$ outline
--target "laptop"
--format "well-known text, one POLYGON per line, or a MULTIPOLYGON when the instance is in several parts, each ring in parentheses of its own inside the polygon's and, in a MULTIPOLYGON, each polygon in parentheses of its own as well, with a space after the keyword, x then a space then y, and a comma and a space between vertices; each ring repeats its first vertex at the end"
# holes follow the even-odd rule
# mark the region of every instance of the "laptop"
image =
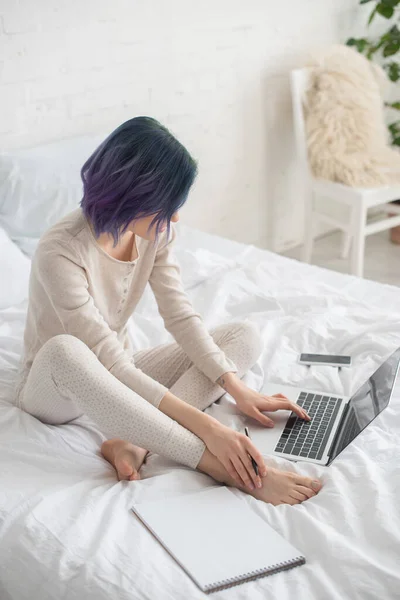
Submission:
POLYGON ((274 455, 295 461, 301 460, 328 466, 388 405, 392 394, 398 372, 400 359, 400 348, 397 348, 385 361, 352 396, 340 396, 319 391, 303 390, 302 388, 278 384, 266 383, 260 393, 267 395, 281 393, 304 408, 311 417, 311 421, 306 421, 291 412, 289 416, 287 411, 268 412, 268 416, 275 422, 274 428, 269 429, 246 415, 244 420, 249 430, 251 439, 262 454, 274 455))

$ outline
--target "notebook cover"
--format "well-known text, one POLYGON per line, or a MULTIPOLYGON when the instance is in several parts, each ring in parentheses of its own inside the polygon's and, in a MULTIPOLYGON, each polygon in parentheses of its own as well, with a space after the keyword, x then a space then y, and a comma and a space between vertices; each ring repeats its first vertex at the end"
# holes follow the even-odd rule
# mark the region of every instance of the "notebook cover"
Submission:
POLYGON ((247 503, 239 498, 225 486, 219 486, 196 492, 156 501, 136 503, 132 506, 132 510, 149 530, 199 587, 203 591, 208 593, 230 587, 306 563, 304 556, 255 513, 247 503))

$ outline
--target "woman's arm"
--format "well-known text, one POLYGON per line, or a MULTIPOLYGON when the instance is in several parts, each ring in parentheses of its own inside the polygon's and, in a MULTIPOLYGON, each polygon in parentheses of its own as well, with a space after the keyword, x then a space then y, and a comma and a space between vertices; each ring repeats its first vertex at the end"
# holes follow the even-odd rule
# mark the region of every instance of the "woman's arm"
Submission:
POLYGON ((164 321, 165 326, 192 361, 212 382, 216 382, 219 377, 227 372, 238 372, 235 364, 221 349, 215 342, 203 321, 200 314, 195 311, 188 296, 183 287, 180 271, 180 267, 173 253, 173 245, 176 238, 176 230, 171 222, 171 239, 166 244, 166 235, 160 240, 160 244, 149 280, 150 285, 155 296, 160 314, 164 321))
POLYGON ((228 472, 238 485, 245 485, 254 490, 253 484, 261 487, 261 477, 256 474, 250 461, 251 456, 259 466, 261 476, 265 476, 267 472, 262 455, 250 439, 243 434, 224 425, 217 420, 176 397, 168 391, 159 404, 160 410, 202 439, 209 451, 218 458, 228 472))
POLYGON ((295 402, 290 401, 287 397, 282 394, 275 394, 271 396, 260 394, 246 385, 243 381, 239 379, 235 373, 224 373, 216 382, 227 391, 235 400, 237 405, 243 413, 248 415, 268 427, 274 427, 274 421, 265 415, 263 411, 274 411, 282 409, 287 410, 291 410, 301 418, 311 420, 306 411, 295 402))
POLYGON ((204 441, 208 434, 210 434, 221 424, 216 419, 180 399, 169 391, 168 391, 162 399, 158 407, 164 413, 194 433, 204 441))
POLYGON ((233 372, 226 372, 218 378, 216 382, 224 389, 233 397, 235 397, 235 394, 240 390, 246 387, 243 381, 233 372))

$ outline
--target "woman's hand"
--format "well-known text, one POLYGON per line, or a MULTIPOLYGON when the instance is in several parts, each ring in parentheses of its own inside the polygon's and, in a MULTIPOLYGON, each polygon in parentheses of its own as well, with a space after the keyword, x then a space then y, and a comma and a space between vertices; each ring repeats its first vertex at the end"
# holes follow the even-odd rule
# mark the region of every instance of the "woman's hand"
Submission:
POLYGON ((254 486, 261 487, 262 483, 260 476, 257 476, 252 465, 250 456, 252 456, 258 465, 260 475, 263 476, 267 475, 267 470, 262 456, 250 439, 246 435, 236 431, 216 421, 207 430, 203 435, 203 440, 211 453, 218 458, 232 478, 241 486, 247 486, 254 491, 254 486))
POLYGON ((271 419, 264 415, 261 411, 275 411, 284 409, 292 411, 301 418, 307 420, 311 420, 306 411, 297 404, 291 401, 282 394, 275 394, 271 396, 262 395, 244 385, 236 392, 234 397, 237 405, 241 412, 253 418, 268 427, 273 427, 274 423, 271 419))

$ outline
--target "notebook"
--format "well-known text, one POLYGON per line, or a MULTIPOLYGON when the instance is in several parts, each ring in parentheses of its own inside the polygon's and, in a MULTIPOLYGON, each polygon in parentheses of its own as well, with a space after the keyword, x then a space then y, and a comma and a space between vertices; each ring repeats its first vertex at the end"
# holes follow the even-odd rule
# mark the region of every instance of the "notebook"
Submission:
POLYGON ((205 594, 230 587, 306 563, 305 559, 298 550, 283 538, 247 505, 224 485, 197 492, 160 500, 133 504, 132 510, 205 594))

